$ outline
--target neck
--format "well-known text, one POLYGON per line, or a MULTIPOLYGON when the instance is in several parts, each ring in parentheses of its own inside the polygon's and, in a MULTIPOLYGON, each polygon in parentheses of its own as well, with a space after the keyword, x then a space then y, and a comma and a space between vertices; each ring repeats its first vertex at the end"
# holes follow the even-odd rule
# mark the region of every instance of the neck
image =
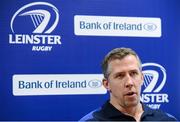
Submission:
POLYGON ((137 120, 135 121, 140 121, 141 116, 143 112, 143 110, 142 105, 139 101, 137 105, 129 106, 124 106, 116 102, 117 101, 110 100, 110 103, 117 109, 123 113, 127 115, 131 116, 137 120))

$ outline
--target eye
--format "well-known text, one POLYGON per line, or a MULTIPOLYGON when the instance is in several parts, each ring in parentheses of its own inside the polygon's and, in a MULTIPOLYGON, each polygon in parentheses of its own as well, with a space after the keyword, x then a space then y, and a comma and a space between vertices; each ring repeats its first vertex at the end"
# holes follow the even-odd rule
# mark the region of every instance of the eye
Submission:
POLYGON ((131 73, 130 71, 130 76, 135 76, 139 74, 138 71, 132 71, 131 73))
POLYGON ((115 78, 119 79, 123 79, 125 76, 125 74, 123 73, 119 73, 115 75, 115 78))

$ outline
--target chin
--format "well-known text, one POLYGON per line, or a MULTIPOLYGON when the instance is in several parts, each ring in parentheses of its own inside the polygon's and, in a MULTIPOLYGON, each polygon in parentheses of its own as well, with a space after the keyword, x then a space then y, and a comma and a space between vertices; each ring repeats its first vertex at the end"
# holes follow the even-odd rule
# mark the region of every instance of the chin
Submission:
POLYGON ((137 100, 135 101, 127 101, 125 102, 125 106, 129 107, 133 107, 138 105, 138 101, 137 100))

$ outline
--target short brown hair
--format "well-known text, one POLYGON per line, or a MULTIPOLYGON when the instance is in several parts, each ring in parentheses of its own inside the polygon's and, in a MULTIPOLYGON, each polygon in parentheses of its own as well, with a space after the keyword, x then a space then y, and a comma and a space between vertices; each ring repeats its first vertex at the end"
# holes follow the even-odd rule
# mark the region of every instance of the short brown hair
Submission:
POLYGON ((134 55, 137 59, 139 62, 139 69, 142 70, 141 61, 139 57, 135 51, 130 48, 127 48, 124 47, 120 48, 116 48, 110 51, 105 57, 102 63, 102 70, 105 78, 108 78, 109 74, 108 70, 107 72, 108 68, 108 65, 110 61, 117 59, 121 60, 122 59, 128 55, 134 55))

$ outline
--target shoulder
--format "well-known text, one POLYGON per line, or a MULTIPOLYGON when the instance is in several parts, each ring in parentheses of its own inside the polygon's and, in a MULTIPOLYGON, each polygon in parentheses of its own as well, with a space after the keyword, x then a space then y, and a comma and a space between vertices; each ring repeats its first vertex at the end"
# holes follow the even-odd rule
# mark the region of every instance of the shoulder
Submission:
POLYGON ((81 121, 103 121, 107 120, 109 115, 111 112, 112 107, 109 102, 110 101, 106 101, 101 107, 99 107, 96 109, 87 114, 83 117, 79 120, 81 121))
POLYGON ((97 121, 96 116, 95 118, 94 113, 100 110, 100 108, 98 108, 94 110, 87 114, 79 120, 80 122, 87 121, 97 121))
POLYGON ((144 114, 143 118, 144 116, 144 120, 151 121, 177 121, 177 119, 175 117, 168 113, 161 111, 163 110, 159 110, 155 109, 157 110, 152 109, 145 105, 144 106, 144 112, 145 110, 144 114))
POLYGON ((168 113, 164 112, 160 110, 155 110, 155 112, 154 112, 156 117, 160 119, 160 120, 169 121, 176 121, 177 119, 172 115, 168 113))

